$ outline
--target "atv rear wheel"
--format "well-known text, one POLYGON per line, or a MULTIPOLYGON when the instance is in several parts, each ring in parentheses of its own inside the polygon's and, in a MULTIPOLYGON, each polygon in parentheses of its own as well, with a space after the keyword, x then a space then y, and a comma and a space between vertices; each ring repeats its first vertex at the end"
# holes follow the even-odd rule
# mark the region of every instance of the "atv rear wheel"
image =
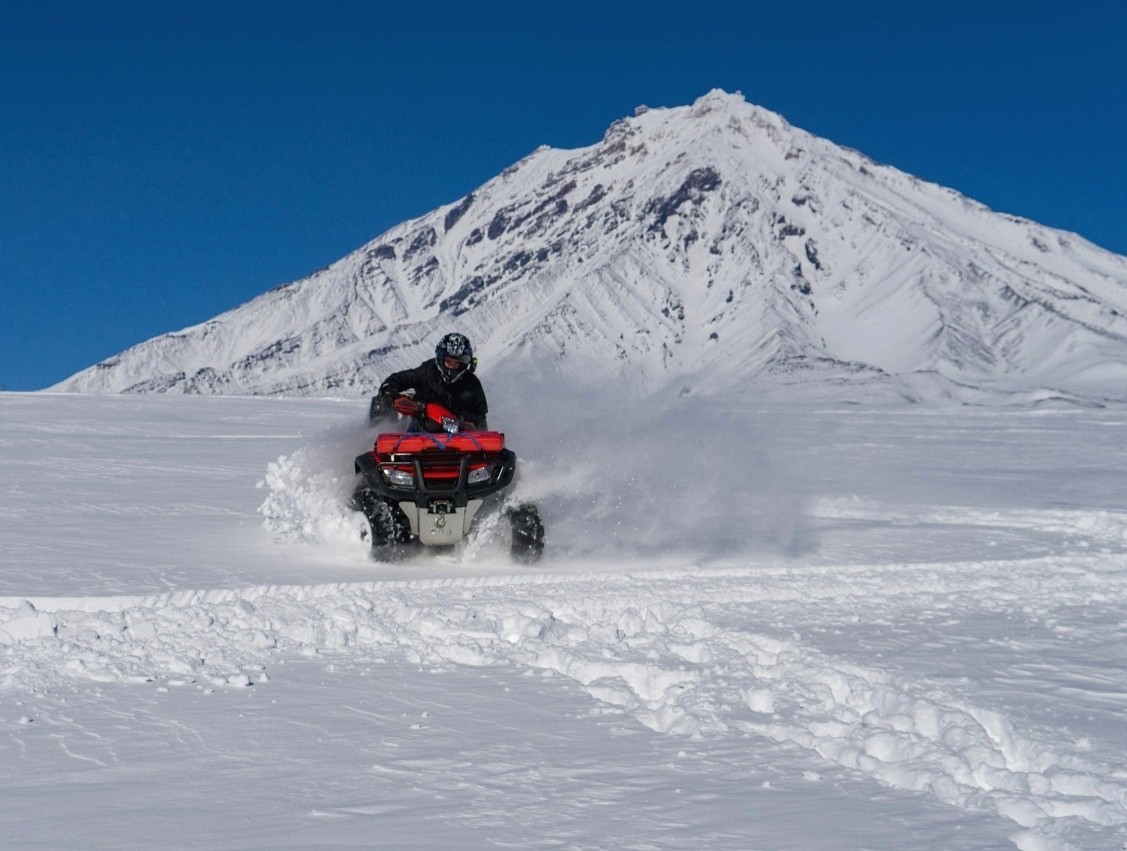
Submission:
POLYGON ((530 503, 523 503, 507 511, 511 526, 511 556, 516 562, 531 563, 538 561, 543 555, 545 532, 537 507, 530 503))

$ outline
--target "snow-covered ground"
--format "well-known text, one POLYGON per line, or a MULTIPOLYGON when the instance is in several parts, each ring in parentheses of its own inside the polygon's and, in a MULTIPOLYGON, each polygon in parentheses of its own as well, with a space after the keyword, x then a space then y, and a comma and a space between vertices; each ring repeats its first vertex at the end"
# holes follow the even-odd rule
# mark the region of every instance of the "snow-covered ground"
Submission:
POLYGON ((370 443, 362 401, 0 394, 0 843, 4 848, 305 847, 884 849, 1125 849, 1127 836, 1127 409, 1028 409, 681 401, 672 405, 546 392, 516 418, 517 400, 497 391, 491 418, 526 462, 518 490, 543 508, 550 552, 538 566, 511 565, 488 533, 462 550, 385 566, 369 561, 342 506, 353 458, 370 443))

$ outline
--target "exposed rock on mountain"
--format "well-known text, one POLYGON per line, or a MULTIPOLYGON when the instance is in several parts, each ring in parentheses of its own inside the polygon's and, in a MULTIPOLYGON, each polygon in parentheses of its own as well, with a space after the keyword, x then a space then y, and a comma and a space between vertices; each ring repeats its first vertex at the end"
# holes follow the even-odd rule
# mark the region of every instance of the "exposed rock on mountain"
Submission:
POLYGON ((738 96, 714 90, 687 108, 639 109, 634 117, 614 122, 600 143, 577 150, 539 149, 465 197, 395 228, 311 277, 282 286, 206 323, 145 342, 70 378, 55 389, 84 391, 334 395, 367 393, 386 372, 421 362, 446 330, 462 330, 474 340, 483 371, 535 361, 571 376, 607 381, 625 378, 640 392, 696 392, 803 385, 889 389, 912 398, 1005 392, 1108 394, 1127 386, 1127 260, 1072 235, 1004 214, 804 132, 738 96))

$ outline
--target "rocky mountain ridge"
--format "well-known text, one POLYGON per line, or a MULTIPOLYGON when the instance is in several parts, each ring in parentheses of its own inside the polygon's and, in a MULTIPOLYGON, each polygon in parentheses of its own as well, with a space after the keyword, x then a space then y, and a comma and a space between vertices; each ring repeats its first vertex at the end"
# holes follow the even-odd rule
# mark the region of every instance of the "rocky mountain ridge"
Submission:
POLYGON ((272 291, 198 326, 155 338, 79 373, 53 389, 73 391, 331 395, 367 394, 387 372, 421 362, 446 330, 461 330, 473 339, 483 370, 545 367, 571 380, 622 383, 634 392, 727 392, 735 388, 834 387, 862 395, 876 388, 911 398, 1006 393, 1106 395, 1127 383, 1127 261, 1074 235, 991 211, 974 201, 811 135, 734 94, 712 91, 686 108, 646 109, 613 124, 598 144, 575 150, 540 148, 464 198, 394 228, 320 272, 272 291))

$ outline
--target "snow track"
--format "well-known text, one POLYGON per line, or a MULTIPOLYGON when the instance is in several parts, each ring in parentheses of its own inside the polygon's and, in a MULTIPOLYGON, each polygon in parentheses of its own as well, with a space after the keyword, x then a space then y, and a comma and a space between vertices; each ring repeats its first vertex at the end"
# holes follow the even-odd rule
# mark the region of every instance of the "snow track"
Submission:
MULTIPOLYGON (((1021 848, 1063 842, 1127 834, 1127 771, 1095 754, 1089 736, 1062 745, 1058 733, 1006 711, 1016 685, 987 703, 944 674, 953 657, 976 653, 949 618, 935 621, 935 612, 1016 620, 1029 633, 1080 606, 1090 619, 1102 605, 1109 616, 1103 631, 1088 632, 1088 641, 1123 641, 1126 624, 1114 618, 1115 602, 1127 596, 1127 579, 1112 559, 1085 559, 818 568, 699 568, 620 575, 582 574, 253 588, 238 591, 181 592, 138 598, 0 600, 0 685, 27 691, 67 680, 148 683, 161 687, 244 687, 269 681, 288 657, 398 658, 438 671, 454 666, 505 666, 566 678, 588 693, 598 707, 628 716, 653 731, 697 738, 758 737, 801 748, 896 789, 926 793, 952 806, 996 812, 1026 830, 1016 840, 1021 848), (890 653, 888 636, 915 625, 916 641, 940 662, 927 677, 890 653)), ((1027 643, 1014 639, 1009 649, 1014 666, 1027 643)), ((1074 689, 1087 675, 1071 671, 1074 689)))

